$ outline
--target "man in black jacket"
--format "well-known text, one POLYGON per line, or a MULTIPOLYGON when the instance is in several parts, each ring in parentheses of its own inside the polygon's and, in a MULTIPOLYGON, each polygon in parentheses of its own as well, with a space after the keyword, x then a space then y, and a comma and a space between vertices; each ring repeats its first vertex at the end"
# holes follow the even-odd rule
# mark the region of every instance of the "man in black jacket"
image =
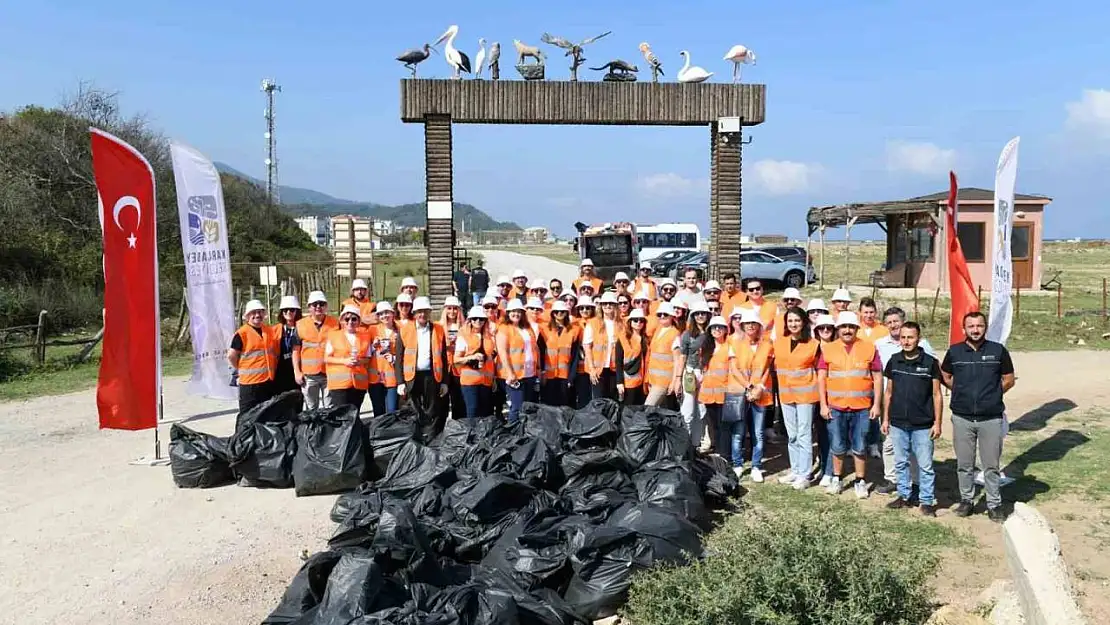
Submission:
POLYGON ((469 290, 472 296, 473 301, 472 305, 477 306, 481 305, 481 300, 484 296, 489 288, 490 278, 488 272, 483 266, 483 262, 479 260, 475 263, 475 267, 471 270, 469 278, 469 290))
POLYGON ((1003 345, 985 339, 987 320, 980 311, 966 314, 962 322, 966 341, 950 346, 941 366, 944 385, 951 389, 950 407, 952 412, 953 436, 961 501, 954 512, 964 518, 973 512, 975 491, 975 462, 977 450, 983 467, 988 515, 992 521, 1001 522, 1006 520, 1001 505, 999 468, 1003 437, 1003 414, 1005 410, 1003 395, 1013 387, 1015 380, 1014 366, 1010 354, 1003 345))

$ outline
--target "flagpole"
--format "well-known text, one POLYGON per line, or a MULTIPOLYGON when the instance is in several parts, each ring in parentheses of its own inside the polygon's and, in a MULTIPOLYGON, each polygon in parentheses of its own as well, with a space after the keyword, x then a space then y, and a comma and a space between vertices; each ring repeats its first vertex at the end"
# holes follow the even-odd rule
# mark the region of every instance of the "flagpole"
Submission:
POLYGON ((158 424, 154 429, 155 456, 154 457, 155 461, 159 461, 162 460, 160 449, 159 427, 164 419, 164 395, 161 391, 159 395, 158 416, 158 424))

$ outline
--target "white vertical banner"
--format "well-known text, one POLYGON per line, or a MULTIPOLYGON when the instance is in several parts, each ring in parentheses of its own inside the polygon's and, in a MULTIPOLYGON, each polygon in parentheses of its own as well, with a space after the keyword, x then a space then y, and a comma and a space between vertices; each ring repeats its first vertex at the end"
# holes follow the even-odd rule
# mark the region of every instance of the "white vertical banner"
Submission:
POLYGON ((237 398, 237 389, 230 386, 230 372, 226 359, 227 350, 237 327, 237 316, 234 308, 224 202, 219 174, 211 161, 191 147, 172 141, 171 148, 187 284, 187 300, 194 357, 192 376, 187 386, 188 394, 221 399, 237 398))
POLYGON ((1014 209, 1014 202, 1019 145, 1020 137, 1015 137, 1007 143, 1000 155, 997 167, 994 191, 994 245, 991 295, 986 339, 1005 344, 1011 332, 1013 311, 1011 293, 1013 283, 1012 274, 1011 239, 1014 209))

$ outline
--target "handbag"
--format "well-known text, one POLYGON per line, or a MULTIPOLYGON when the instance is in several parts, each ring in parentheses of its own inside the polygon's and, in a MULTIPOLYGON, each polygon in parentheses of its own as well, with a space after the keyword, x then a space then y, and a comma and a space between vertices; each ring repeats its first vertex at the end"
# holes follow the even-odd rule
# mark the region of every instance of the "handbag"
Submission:
POLYGON ((721 421, 724 423, 732 423, 742 421, 748 409, 748 401, 746 395, 742 393, 740 394, 726 394, 725 401, 721 414, 721 421))
POLYGON ((693 394, 697 389, 697 380, 694 371, 688 369, 683 372, 682 379, 683 389, 686 394, 693 394))

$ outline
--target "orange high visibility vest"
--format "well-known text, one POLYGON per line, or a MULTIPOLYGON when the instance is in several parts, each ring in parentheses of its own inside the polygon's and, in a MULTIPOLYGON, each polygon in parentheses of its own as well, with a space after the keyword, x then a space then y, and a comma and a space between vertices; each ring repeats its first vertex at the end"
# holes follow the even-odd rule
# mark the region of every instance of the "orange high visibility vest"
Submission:
MULTIPOLYGON (((414 321, 401 328, 401 340, 404 351, 403 356, 403 369, 404 383, 413 382, 417 371, 418 341, 418 334, 417 325, 414 321)), ((445 340, 445 333, 442 327, 437 323, 429 322, 431 333, 431 363, 433 376, 437 383, 443 383, 445 368, 444 352, 445 340)))
POLYGON ((846 348, 844 342, 839 340, 822 345, 822 354, 828 366, 826 385, 827 403, 832 407, 854 410, 864 410, 871 408, 874 398, 874 384, 871 368, 876 352, 874 345, 866 341, 858 340, 854 342, 850 352, 846 348))
POLYGON ((325 372, 324 359, 324 347, 327 335, 330 331, 340 329, 338 320, 334 317, 326 316, 318 329, 312 317, 306 317, 299 320, 295 326, 302 343, 301 350, 301 360, 302 372, 306 375, 318 375, 325 372))
POLYGON ((639 295, 641 292, 646 290, 651 300, 655 300, 658 296, 657 286, 653 280, 649 278, 646 280, 640 277, 636 277, 633 282, 630 290, 631 290, 633 298, 639 295))
POLYGON ((456 370, 462 386, 492 386, 494 379, 495 344, 493 340, 484 332, 476 333, 467 326, 459 331, 457 339, 464 347, 463 357, 473 356, 481 351, 485 358, 481 367, 477 368, 469 364, 456 365, 456 370))
POLYGON ((731 394, 739 394, 744 393, 749 385, 762 385, 765 389, 756 405, 767 407, 773 403, 773 399, 769 368, 773 350, 772 344, 765 340, 760 340, 754 352, 746 335, 735 335, 730 341, 732 353, 727 392, 731 394))
POLYGON ((730 345, 727 337, 722 341, 716 344, 707 368, 704 373, 698 397, 699 401, 704 404, 723 404, 729 380, 729 353, 730 345))
POLYGON ((880 323, 877 323, 873 326, 868 326, 862 322, 861 322, 859 330, 857 333, 857 337, 873 344, 879 339, 889 335, 889 331, 885 326, 880 323))
POLYGON ((519 380, 525 378, 526 354, 526 340, 531 349, 535 363, 535 371, 538 376, 543 364, 539 362, 539 352, 537 339, 530 327, 526 328, 510 325, 504 325, 499 328, 499 333, 504 333, 507 339, 508 347, 508 354, 499 353, 498 358, 500 369, 499 375, 503 379, 507 379, 511 376, 519 380), (522 337, 522 331, 526 336, 522 337))
MULTIPOLYGON (((376 304, 368 298, 361 302, 353 298, 348 298, 342 302, 342 306, 352 305, 360 309, 360 317, 364 320, 367 318, 376 319, 376 304)), ((364 321, 363 325, 368 325, 364 321)))
POLYGON ((600 295, 603 284, 602 279, 595 277, 587 279, 583 276, 580 276, 572 282, 573 291, 577 294, 581 285, 588 282, 593 288, 594 296, 600 295))
POLYGON ((819 339, 813 338, 806 342, 799 342, 791 352, 791 337, 780 337, 773 343, 775 371, 778 383, 780 402, 784 404, 813 404, 819 402, 816 371, 817 354, 820 343, 819 339))
MULTIPOLYGON (((580 350, 576 371, 579 374, 587 374, 586 363, 587 357, 592 357, 587 351, 584 345, 579 345, 579 352, 580 350)), ((579 334, 580 338, 584 333, 585 327, 595 319, 596 317, 587 318, 581 317, 575 317, 574 321, 577 325, 579 329, 579 334)))
POLYGON ((623 367, 624 384, 625 389, 642 387, 645 381, 645 374, 648 358, 646 337, 632 338, 627 337, 625 332, 621 331, 617 336, 622 349, 624 362, 619 364, 623 367))
POLYGON ((374 326, 375 330, 371 336, 375 348, 370 370, 372 384, 382 384, 387 388, 395 388, 398 384, 394 364, 386 359, 387 354, 395 359, 397 355, 397 344, 400 332, 399 326, 396 330, 387 327, 383 324, 374 326))
POLYGON ((249 324, 245 324, 236 331, 242 342, 242 349, 240 355, 238 367, 238 383, 242 385, 251 385, 265 383, 274 379, 280 352, 280 346, 281 326, 269 326, 264 324, 260 327, 261 334, 249 324))
MULTIPOLYGON (((606 361, 606 352, 608 351, 610 338, 617 340, 617 336, 611 337, 606 330, 606 325, 603 317, 594 317, 589 324, 592 335, 592 342, 589 355, 595 372, 606 368, 615 372, 615 349, 609 353, 608 361, 606 361)), ((621 325, 619 320, 613 319, 613 332, 619 336, 621 332, 621 325)))
POLYGON ((738 291, 730 296, 727 291, 723 291, 721 296, 722 310, 722 314, 726 319, 730 318, 733 311, 736 307, 743 307, 748 305, 748 296, 742 291, 738 291))
MULTIPOLYGON (((330 363, 326 364, 327 386, 329 390, 338 390, 354 388, 360 390, 367 390, 370 383, 369 371, 366 363, 366 359, 372 340, 371 332, 357 331, 355 348, 360 356, 360 363, 353 367, 346 364, 338 364, 330 363)), ((336 329, 329 332, 326 336, 326 343, 330 345, 332 350, 331 357, 346 360, 352 356, 352 348, 344 330, 336 329)))
POLYGON ((653 336, 650 343, 647 367, 647 381, 650 386, 668 387, 674 378, 674 357, 673 344, 678 335, 678 330, 672 326, 665 327, 660 326, 653 336))
POLYGON ((542 326, 541 331, 545 344, 545 351, 544 374, 545 379, 569 379, 570 365, 573 355, 573 351, 576 342, 580 341, 581 335, 581 328, 575 324, 571 324, 561 332, 552 329, 548 326, 542 326))

